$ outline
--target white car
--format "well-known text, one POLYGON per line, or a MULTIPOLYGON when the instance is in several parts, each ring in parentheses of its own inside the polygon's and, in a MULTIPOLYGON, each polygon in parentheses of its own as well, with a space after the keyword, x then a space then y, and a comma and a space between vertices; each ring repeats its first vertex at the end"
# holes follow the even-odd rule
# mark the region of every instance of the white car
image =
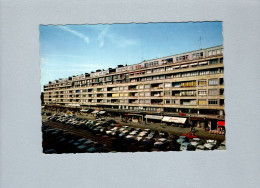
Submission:
POLYGON ((193 137, 192 142, 190 142, 191 145, 196 148, 198 145, 200 141, 200 139, 198 138, 194 138, 193 137))
POLYGON ((205 142, 208 143, 215 145, 217 144, 217 141, 216 140, 212 140, 210 139, 205 142))
POLYGON ((111 134, 112 132, 113 131, 110 130, 106 131, 106 134, 111 134))
POLYGON ((205 143, 204 145, 205 149, 212 150, 215 148, 215 145, 211 143, 205 143))
POLYGON ((187 151, 191 149, 192 145, 190 143, 186 142, 185 142, 183 143, 182 143, 180 147, 180 151, 187 151))
POLYGON ((199 145, 197 146, 195 151, 204 151, 205 150, 205 146, 203 145, 199 145))
POLYGON ((136 139, 138 142, 142 140, 144 138, 142 136, 138 136, 137 138, 136 136, 136 139))

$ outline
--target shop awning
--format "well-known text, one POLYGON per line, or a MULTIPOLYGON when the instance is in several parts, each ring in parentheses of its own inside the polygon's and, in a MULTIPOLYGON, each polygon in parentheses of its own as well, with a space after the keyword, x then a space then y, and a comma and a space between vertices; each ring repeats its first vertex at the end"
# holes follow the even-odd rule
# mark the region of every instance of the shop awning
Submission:
POLYGON ((175 69, 181 67, 179 66, 174 66, 171 68, 175 69))
POLYGON ((80 112, 87 113, 91 110, 80 110, 80 112))
POLYGON ((101 111, 97 114, 105 114, 107 112, 105 111, 101 111))
POLYGON ((131 75, 132 75, 135 73, 133 72, 128 73, 131 75))
POLYGON ((142 116, 144 115, 136 114, 128 114, 126 115, 133 116, 142 116))
POLYGON ((199 65, 205 65, 209 63, 206 61, 202 62, 200 62, 199 65))
POLYGON ((170 122, 179 123, 184 124, 187 118, 174 117, 164 116, 163 119, 163 121, 170 122))
POLYGON ((184 68, 189 66, 185 64, 186 65, 181 65, 181 68, 184 68))
POLYGON ((218 121, 217 125, 220 126, 225 126, 225 121, 218 121))
POLYGON ((189 65, 191 66, 195 66, 199 63, 193 63, 191 64, 189 65))
POLYGON ((150 115, 146 115, 145 118, 148 119, 155 119, 160 120, 164 117, 162 116, 150 115))
POLYGON ((92 114, 96 114, 100 111, 96 110, 92 112, 92 114))

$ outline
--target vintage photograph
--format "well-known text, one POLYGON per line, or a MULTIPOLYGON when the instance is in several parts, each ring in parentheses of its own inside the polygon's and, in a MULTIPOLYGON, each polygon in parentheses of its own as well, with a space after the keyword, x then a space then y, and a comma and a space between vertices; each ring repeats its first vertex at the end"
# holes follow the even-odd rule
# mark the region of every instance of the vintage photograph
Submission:
POLYGON ((213 22, 146 23, 63 25, 39 25, 40 34, 41 82, 42 122, 42 145, 43 153, 48 154, 77 153, 101 153, 171 151, 193 151, 226 150, 225 139, 226 132, 225 125, 224 71, 222 22, 213 22))

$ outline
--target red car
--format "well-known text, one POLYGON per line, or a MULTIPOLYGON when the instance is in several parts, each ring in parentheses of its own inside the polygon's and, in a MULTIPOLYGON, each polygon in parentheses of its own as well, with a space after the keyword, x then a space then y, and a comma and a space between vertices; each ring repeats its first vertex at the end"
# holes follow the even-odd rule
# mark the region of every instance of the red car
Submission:
POLYGON ((190 139, 199 137, 194 134, 196 133, 190 132, 187 133, 183 133, 182 136, 185 136, 190 139))

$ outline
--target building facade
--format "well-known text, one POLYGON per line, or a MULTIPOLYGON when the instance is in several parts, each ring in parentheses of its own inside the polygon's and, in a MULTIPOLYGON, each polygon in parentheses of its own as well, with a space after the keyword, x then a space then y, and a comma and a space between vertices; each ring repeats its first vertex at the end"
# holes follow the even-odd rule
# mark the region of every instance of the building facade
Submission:
POLYGON ((78 76, 74 76, 64 79, 55 80, 44 86, 44 106, 54 106, 62 108, 66 108, 76 107, 85 108, 104 109, 126 114, 129 113, 148 115, 164 115, 180 117, 186 117, 198 126, 202 126, 206 125, 212 128, 216 127, 217 121, 225 120, 224 105, 224 76, 223 53, 223 45, 213 47, 151 60, 132 65, 118 65, 117 68, 110 68, 107 70, 96 70, 96 72, 86 73, 78 76))

